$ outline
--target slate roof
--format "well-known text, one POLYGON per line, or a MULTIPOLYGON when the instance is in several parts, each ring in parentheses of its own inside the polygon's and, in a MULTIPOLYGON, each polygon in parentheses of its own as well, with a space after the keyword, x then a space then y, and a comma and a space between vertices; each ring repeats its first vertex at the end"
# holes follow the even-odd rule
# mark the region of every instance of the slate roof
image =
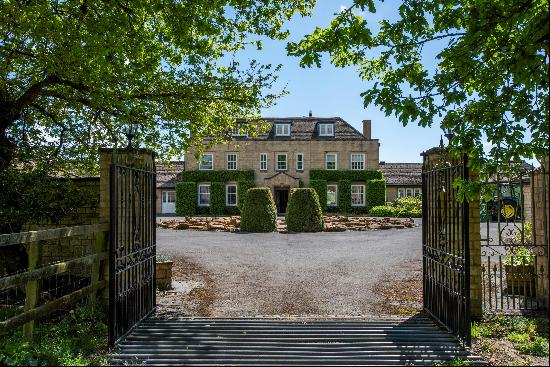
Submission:
POLYGON ((422 178, 421 174, 422 170, 422 163, 380 163, 379 167, 382 172, 388 186, 421 186, 422 182, 422 178))
POLYGON ((157 188, 175 188, 176 183, 180 181, 181 174, 185 169, 185 161, 173 161, 169 163, 156 163, 157 181, 157 188))
MULTIPOLYGON (((312 117, 296 117, 274 118, 267 117, 262 119, 267 123, 273 125, 277 123, 291 123, 291 129, 290 136, 283 137, 279 136, 275 136, 275 130, 273 126, 268 133, 254 137, 235 137, 236 140, 290 140, 294 141, 319 140, 325 141, 344 140, 370 140, 363 136, 363 134, 340 117, 330 117, 326 118, 312 117), (320 123, 334 123, 334 136, 319 136, 319 129, 318 127, 320 123)), ((370 139, 374 141, 379 139, 370 139)), ((245 123, 243 120, 241 123, 245 123)))

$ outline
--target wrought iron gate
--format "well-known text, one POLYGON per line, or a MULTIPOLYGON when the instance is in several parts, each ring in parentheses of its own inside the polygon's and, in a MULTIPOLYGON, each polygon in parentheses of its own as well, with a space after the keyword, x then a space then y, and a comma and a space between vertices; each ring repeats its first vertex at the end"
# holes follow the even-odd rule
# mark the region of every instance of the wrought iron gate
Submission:
POLYGON ((463 156, 459 161, 445 157, 445 151, 437 149, 423 153, 424 158, 422 176, 423 222, 422 231, 423 245, 423 299, 424 309, 435 319, 467 345, 471 343, 470 326, 470 266, 469 243, 469 207, 467 201, 459 202, 457 198, 458 192, 454 184, 455 178, 468 179, 467 157, 463 156))
POLYGON ((545 302, 548 292, 548 231, 544 230, 548 226, 549 176, 543 165, 536 169, 528 164, 509 165, 510 170, 496 175, 487 179, 485 184, 492 193, 492 199, 481 203, 482 237, 481 241, 482 303, 484 312, 512 313, 530 311, 540 311, 546 308, 545 302))
POLYGON ((155 224, 156 218, 155 199, 156 174, 153 166, 150 170, 125 166, 113 163, 110 172, 110 234, 109 309, 109 344, 112 346, 142 320, 146 318, 155 310, 156 300, 156 276, 155 272, 156 260, 156 241, 155 224))

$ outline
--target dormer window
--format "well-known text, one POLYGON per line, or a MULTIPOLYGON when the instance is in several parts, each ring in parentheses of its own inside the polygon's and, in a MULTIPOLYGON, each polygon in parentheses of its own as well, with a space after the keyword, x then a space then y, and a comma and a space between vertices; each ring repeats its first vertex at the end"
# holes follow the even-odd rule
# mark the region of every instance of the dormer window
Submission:
POLYGON ((235 137, 246 137, 248 136, 248 132, 246 130, 246 124, 242 123, 238 123, 234 130, 232 132, 232 136, 235 137))
POLYGON ((290 124, 286 123, 277 123, 279 124, 275 124, 275 135, 278 136, 290 136, 290 124))
POLYGON ((330 123, 323 123, 319 124, 319 136, 334 136, 334 124, 330 123))

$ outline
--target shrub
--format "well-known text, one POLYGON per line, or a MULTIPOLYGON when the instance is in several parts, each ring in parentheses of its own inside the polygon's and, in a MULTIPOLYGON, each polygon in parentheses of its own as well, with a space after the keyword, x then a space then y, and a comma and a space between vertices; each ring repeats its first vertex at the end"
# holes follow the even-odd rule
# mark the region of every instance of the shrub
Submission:
POLYGON ((422 209, 422 201, 421 197, 402 197, 397 199, 390 205, 397 207, 409 210, 416 210, 421 211, 422 209))
POLYGON ((339 180, 338 183, 338 211, 342 213, 348 213, 352 212, 351 201, 351 180, 339 180))
POLYGON ((273 232, 276 228, 277 211, 270 189, 268 188, 251 188, 247 190, 246 198, 241 215, 241 230, 249 232, 273 232))
POLYGON ((188 170, 190 171, 183 171, 181 175, 181 182, 222 182, 224 183, 232 181, 238 182, 239 181, 254 181, 254 170, 242 170, 218 171, 188 170))
POLYGON ((326 212, 327 210, 327 181, 325 180, 310 180, 310 187, 315 190, 318 196, 318 200, 320 204, 322 212, 326 212))
POLYGON ((210 207, 210 213, 213 215, 220 215, 224 214, 225 204, 225 184, 222 182, 211 182, 210 207))
POLYGON ((240 181, 237 183, 238 187, 237 189, 238 197, 238 208, 239 212, 242 212, 246 198, 248 189, 255 187, 255 184, 253 180, 248 180, 244 181, 240 181))
POLYGON ((195 215, 197 210, 197 186, 195 182, 179 182, 176 186, 176 214, 179 216, 184 216, 195 215))
POLYGON ((413 218, 417 218, 422 216, 422 212, 414 209, 409 209, 391 206, 389 205, 384 205, 382 206, 378 206, 371 208, 368 212, 370 216, 377 217, 396 217, 413 218))
POLYGON ((316 190, 312 188, 299 188, 291 190, 291 192, 287 207, 286 218, 286 222, 288 230, 294 232, 318 232, 323 231, 324 225, 321 208, 316 190))
POLYGON ((386 181, 383 179, 377 179, 375 180, 370 180, 366 181, 366 191, 365 195, 366 201, 366 206, 369 208, 376 206, 384 205, 386 198, 386 181))
POLYGON ((101 306, 93 303, 85 306, 79 306, 57 323, 49 323, 43 322, 35 327, 32 340, 28 341, 24 339, 20 329, 7 336, 0 337, 0 365, 13 365, 18 366, 23 365, 40 366, 53 365, 67 365, 71 366, 80 365, 107 365, 106 355, 108 351, 106 347, 107 341, 107 316, 101 312, 101 306))
POLYGON ((345 180, 356 181, 360 181, 364 182, 370 180, 375 180, 383 178, 381 170, 332 170, 316 169, 312 169, 309 174, 310 180, 317 180, 336 181, 345 180))
POLYGON ((371 208, 368 212, 370 216, 377 217, 397 217, 398 212, 397 209, 391 206, 385 205, 381 205, 383 206, 376 206, 371 208))

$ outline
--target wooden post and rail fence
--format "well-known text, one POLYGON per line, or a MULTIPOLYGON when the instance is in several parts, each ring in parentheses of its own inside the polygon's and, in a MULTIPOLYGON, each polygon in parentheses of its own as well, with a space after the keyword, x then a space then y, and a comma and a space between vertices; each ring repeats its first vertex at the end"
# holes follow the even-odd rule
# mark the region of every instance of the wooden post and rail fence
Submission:
POLYGON ((83 225, 41 230, 0 235, 0 247, 19 245, 27 245, 28 265, 26 271, 0 278, 0 291, 15 287, 25 288, 25 303, 23 312, 0 322, 0 335, 13 331, 17 327, 23 326, 23 336, 29 340, 32 336, 35 321, 75 303, 88 296, 90 301, 95 299, 99 290, 103 292, 102 299, 106 299, 107 295, 106 291, 108 280, 108 256, 106 238, 109 228, 108 222, 99 224, 83 225), (95 243, 92 254, 49 265, 39 266, 43 241, 60 239, 83 235, 95 235, 95 243), (63 296, 40 305, 39 294, 40 280, 49 277, 77 270, 84 266, 91 266, 91 277, 90 284, 63 296))

